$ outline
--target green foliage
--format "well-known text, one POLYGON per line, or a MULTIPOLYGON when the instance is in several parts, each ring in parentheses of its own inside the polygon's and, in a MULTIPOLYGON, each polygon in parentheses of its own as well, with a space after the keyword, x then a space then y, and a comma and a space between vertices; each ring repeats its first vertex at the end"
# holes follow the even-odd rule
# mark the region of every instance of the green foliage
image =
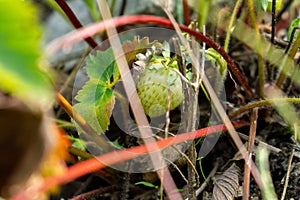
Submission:
POLYGON ((24 100, 37 103, 42 103, 50 100, 51 95, 50 88, 50 78, 41 67, 41 51, 40 44, 41 28, 38 21, 36 9, 26 1, 14 0, 7 1, 5 0, 0 0, 0 42, 1 46, 0 51, 0 88, 6 92, 16 96, 24 100))
POLYGON ((81 139, 70 136, 68 136, 68 139, 72 142, 72 146, 84 151, 86 150, 86 143, 81 139))
POLYGON ((107 130, 110 123, 110 118, 112 114, 112 110, 114 106, 115 99, 112 88, 119 79, 119 73, 116 65, 114 59, 113 54, 111 48, 103 52, 99 50, 95 56, 91 55, 89 60, 85 66, 89 79, 78 93, 75 98, 79 103, 73 106, 91 126, 99 133, 101 133, 107 130))
MULTIPOLYGON (((135 61, 138 54, 146 53, 146 49, 155 48, 164 50, 157 55, 153 51, 148 59, 144 60, 146 68, 142 73, 138 83, 138 93, 146 113, 150 116, 157 116, 165 113, 167 108, 168 92, 169 87, 171 94, 171 103, 170 110, 174 109, 180 104, 183 99, 182 84, 179 75, 172 69, 178 69, 177 60, 170 58, 170 48, 167 42, 161 44, 155 41, 149 44, 149 38, 144 38, 140 40, 135 38, 132 42, 127 41, 123 45, 123 47, 126 51, 126 58, 129 63, 135 61), (151 115, 149 109, 158 105, 158 110, 155 114, 151 115)), ((85 119, 90 126, 100 134, 108 130, 115 101, 115 96, 113 88, 118 81, 119 81, 120 75, 114 60, 114 56, 111 47, 107 51, 98 51, 95 55, 91 55, 85 67, 89 79, 78 93, 75 99, 79 102, 74 105, 75 110, 85 119)))
POLYGON ((183 24, 184 22, 184 15, 183 11, 182 0, 176 0, 175 9, 177 20, 179 24, 183 24))
POLYGON ((114 147, 119 150, 125 149, 125 147, 123 147, 123 146, 119 144, 118 140, 114 140, 116 141, 109 141, 110 144, 114 147))
POLYGON ((278 199, 276 193, 275 194, 275 189, 273 184, 271 175, 269 167, 269 158, 268 160, 269 153, 266 149, 260 146, 259 147, 257 153, 256 160, 259 171, 261 175, 262 189, 262 193, 263 199, 267 200, 270 199, 274 199, 274 200, 278 199))
MULTIPOLYGON (((283 0, 276 0, 276 4, 275 9, 277 11, 281 9, 282 1, 283 0)), ((268 0, 268 4, 267 9, 268 12, 272 12, 272 0, 268 0)))
MULTIPOLYGON (((272 12, 272 0, 255 0, 255 4, 258 11, 259 11, 260 13, 261 9, 266 12, 266 11, 268 12, 272 12)), ((282 0, 276 0, 276 11, 280 10, 282 4, 282 0)))
MULTIPOLYGON (((292 22, 288 30, 288 39, 292 38, 291 37, 291 33, 292 34, 294 28, 299 27, 300 29, 300 16, 298 17, 292 21, 292 22)), ((293 38, 293 41, 295 41, 300 31, 300 30, 296 30, 293 38)))
POLYGON ((199 26, 198 26, 200 30, 202 30, 202 26, 206 24, 207 18, 209 15, 209 9, 211 1, 212 0, 198 0, 200 1, 196 1, 194 2, 198 2, 198 20, 199 26))
POLYGON ((220 59, 221 59, 221 55, 216 51, 212 48, 208 48, 205 52, 205 60, 210 61, 212 62, 210 63, 214 66, 216 65, 216 61, 220 59))
POLYGON ((147 187, 158 189, 158 186, 155 185, 149 182, 142 181, 140 182, 135 183, 135 185, 143 185, 147 187))
POLYGON ((55 1, 51 0, 45 0, 45 1, 50 7, 61 15, 67 22, 71 24, 71 23, 67 16, 63 10, 61 8, 55 1))
POLYGON ((100 19, 99 10, 98 12, 96 1, 92 0, 83 0, 83 1, 87 6, 88 7, 91 14, 94 20, 94 21, 98 21, 100 19))

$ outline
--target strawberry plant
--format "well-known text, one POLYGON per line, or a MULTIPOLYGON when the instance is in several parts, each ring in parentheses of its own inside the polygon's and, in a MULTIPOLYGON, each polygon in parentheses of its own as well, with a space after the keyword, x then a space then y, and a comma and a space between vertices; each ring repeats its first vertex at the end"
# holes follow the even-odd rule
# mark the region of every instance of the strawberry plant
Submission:
POLYGON ((299 160, 297 156, 300 138, 299 129, 299 48, 300 43, 299 24, 299 2, 286 0, 208 1, 113 1, 92 0, 82 1, 47 0, 43 1, 3 1, 0 10, 0 126, 1 159, 0 197, 15 199, 113 199, 197 199, 212 198, 216 199, 253 198, 274 199, 299 198, 298 176, 299 160), (45 49, 41 37, 48 20, 53 15, 59 14, 76 30, 46 43, 45 49), (90 47, 80 46, 87 49, 75 52, 73 46, 82 40, 90 47), (36 5, 52 14, 42 13, 42 22, 38 21, 36 5), (86 14, 90 17, 89 26, 80 14, 86 14), (243 194, 237 194, 238 188, 243 188, 243 194), (74 4, 79 3, 79 10, 74 4))

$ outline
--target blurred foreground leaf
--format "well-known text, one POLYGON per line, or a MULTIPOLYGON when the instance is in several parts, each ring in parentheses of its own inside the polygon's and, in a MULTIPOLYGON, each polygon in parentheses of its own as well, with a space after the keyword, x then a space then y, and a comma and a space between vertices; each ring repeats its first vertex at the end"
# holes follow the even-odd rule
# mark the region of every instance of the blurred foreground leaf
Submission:
POLYGON ((6 92, 19 97, 24 100, 39 103, 43 102, 50 99, 50 77, 40 68, 41 60, 40 62, 41 50, 40 45, 41 27, 39 26, 38 17, 36 10, 33 6, 26 1, 14 0, 6 1, 8 0, 0 0, 0 47, 0 88, 6 92))

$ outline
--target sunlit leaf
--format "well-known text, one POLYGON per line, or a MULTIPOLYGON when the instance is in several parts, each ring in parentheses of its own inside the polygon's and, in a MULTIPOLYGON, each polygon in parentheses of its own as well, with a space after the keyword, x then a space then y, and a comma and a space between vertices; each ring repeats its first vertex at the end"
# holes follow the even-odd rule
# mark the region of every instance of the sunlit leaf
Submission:
POLYGON ((21 98, 21 99, 39 103, 50 99, 50 85, 49 76, 41 68, 41 64, 40 57, 42 52, 40 47, 41 29, 38 21, 36 9, 27 1, 13 0, 8 1, 4 0, 0 0, 0 46, 1 44, 0 53, 0 88, 5 91, 21 98))
MULTIPOLYGON (((103 133, 107 130, 110 123, 110 119, 114 105, 115 101, 115 97, 113 92, 113 88, 119 79, 120 75, 115 62, 113 53, 111 47, 105 51, 98 51, 95 55, 91 55, 85 67, 89 79, 78 93, 75 99, 79 102, 74 107, 84 119, 88 122, 91 127, 99 133, 103 133)), ((128 62, 133 62, 136 58, 136 54, 142 52, 146 52, 147 48, 151 48, 153 45, 159 47, 160 43, 155 41, 151 43, 149 42, 149 38, 144 38, 139 40, 136 36, 133 41, 128 41, 123 44, 123 49, 126 53, 126 55, 128 62)))
POLYGON ((78 93, 78 94, 75 98, 79 103, 73 106, 85 120, 99 133, 101 133, 107 130, 110 123, 110 119, 114 105, 115 99, 112 88, 116 82, 119 78, 119 73, 115 64, 113 54, 111 48, 103 52, 99 50, 95 56, 91 55, 89 60, 85 66, 89 79, 78 93))

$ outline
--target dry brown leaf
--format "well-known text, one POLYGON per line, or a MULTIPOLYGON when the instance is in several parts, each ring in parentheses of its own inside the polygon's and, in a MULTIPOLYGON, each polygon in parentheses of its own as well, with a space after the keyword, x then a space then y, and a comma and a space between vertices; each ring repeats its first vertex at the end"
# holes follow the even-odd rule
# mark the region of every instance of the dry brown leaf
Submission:
POLYGON ((215 177, 214 182, 213 195, 213 199, 216 200, 230 200, 234 199, 234 197, 238 189, 239 185, 239 178, 240 170, 238 166, 237 166, 233 163, 223 174, 216 176, 215 177))

